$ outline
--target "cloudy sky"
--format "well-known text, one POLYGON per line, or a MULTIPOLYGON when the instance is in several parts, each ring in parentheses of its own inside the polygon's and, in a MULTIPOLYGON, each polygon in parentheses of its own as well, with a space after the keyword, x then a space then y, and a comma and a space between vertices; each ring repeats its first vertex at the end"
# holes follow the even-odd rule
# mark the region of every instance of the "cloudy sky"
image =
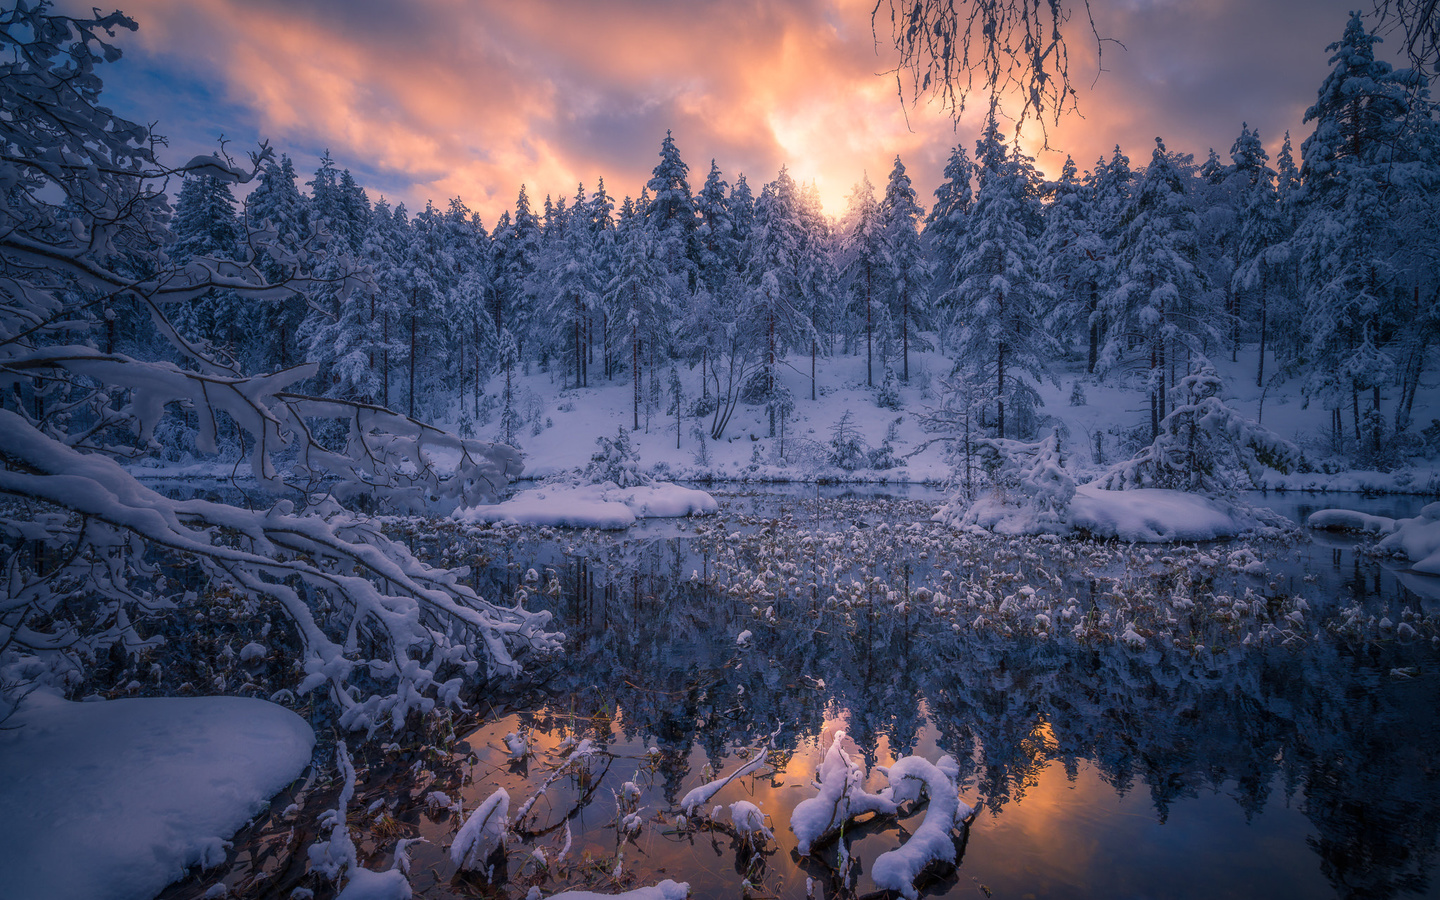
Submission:
MULTIPOLYGON (((613 195, 636 194, 654 166, 664 133, 670 128, 698 189, 714 158, 730 182, 742 171, 756 190, 786 164, 797 180, 816 182, 829 213, 838 215, 862 172, 881 188, 898 153, 927 203, 954 144, 973 149, 979 116, 954 121, 932 103, 902 108, 890 70, 895 55, 882 28, 878 45, 871 31, 872 0, 508 0, 129 0, 122 9, 140 23, 139 33, 122 37, 125 59, 107 68, 105 100, 121 115, 155 125, 171 142, 174 161, 213 149, 222 134, 233 154, 265 138, 310 174, 325 150, 376 197, 416 207, 460 196, 490 225, 525 183, 537 207, 546 194, 573 196, 578 181, 592 191, 599 176, 613 195)), ((1025 137, 1041 168, 1054 174, 1070 151, 1083 171, 1118 142, 1138 166, 1148 158, 1156 137, 1201 159, 1212 146, 1226 157, 1243 121, 1258 129, 1273 158, 1288 128, 1298 156, 1303 116, 1328 68, 1325 46, 1339 38, 1354 0, 1092 0, 1098 29, 1125 45, 1106 44, 1105 71, 1097 73, 1094 41, 1083 21, 1070 29, 1072 75, 1080 111, 1050 129, 1051 152, 1040 148, 1038 130, 1025 137)))

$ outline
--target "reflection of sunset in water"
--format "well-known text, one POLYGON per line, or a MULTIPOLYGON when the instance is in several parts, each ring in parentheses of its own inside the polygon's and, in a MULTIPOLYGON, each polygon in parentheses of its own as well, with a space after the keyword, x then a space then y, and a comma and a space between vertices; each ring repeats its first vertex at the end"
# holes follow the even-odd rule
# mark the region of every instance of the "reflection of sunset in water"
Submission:
MULTIPOLYGON (((992 897, 1326 897, 1344 884, 1400 899, 1430 890, 1427 871, 1440 845, 1440 777, 1425 751, 1440 733, 1436 679, 1376 677, 1401 665, 1434 672, 1430 646, 1356 645, 1326 631, 1307 648, 1227 646, 1221 634, 1205 634, 1206 652, 1154 642, 1138 652, 1120 643, 936 626, 930 617, 810 609, 768 620, 744 601, 683 578, 691 570, 715 572, 714 543, 731 548, 743 538, 768 553, 774 538, 731 523, 714 533, 608 540, 565 551, 509 535, 484 588, 500 595, 526 565, 547 566, 574 580, 581 552, 590 570, 610 573, 622 591, 563 595, 555 607, 573 641, 570 654, 536 670, 533 686, 493 703, 505 705, 444 762, 421 759, 411 797, 442 789, 471 811, 501 786, 511 795, 511 817, 543 786, 509 848, 505 898, 580 888, 610 893, 668 878, 690 882, 696 900, 749 897, 803 900, 810 878, 816 900, 850 900, 870 890, 875 859, 918 832, 928 809, 847 824, 845 845, 858 866, 848 893, 836 894, 840 841, 820 842, 813 857, 796 858, 791 811, 817 794, 811 782, 836 731, 854 764, 867 767, 866 790, 878 793, 896 756, 956 757, 960 798, 979 807, 958 868, 922 882, 921 896, 992 897), (680 801, 690 790, 739 770, 769 740, 773 765, 722 787, 694 819, 717 818, 679 827, 680 801), (759 853, 747 853, 735 837, 729 805, 742 800, 759 806, 775 836, 759 853), (589 739, 601 750, 578 771, 556 771, 578 741, 589 739), (512 763, 504 736, 527 730, 535 756, 512 763), (642 827, 621 841, 617 824, 633 812, 642 827), (634 808, 619 810, 626 782, 637 785, 634 808)), ((1057 596, 1089 596, 1087 581, 1102 556, 1133 593, 1155 595, 1135 550, 1098 543, 1060 554, 1032 545, 1033 561, 1058 578, 1057 596)), ((433 843, 412 848, 417 897, 474 896, 477 882, 454 884, 446 850, 461 817, 439 811, 419 814, 418 830, 433 843)), ((1278 549, 1260 583, 1316 575, 1314 597, 1332 595, 1370 559, 1308 546, 1278 549)), ((893 538, 887 561, 909 560, 912 586, 932 578, 934 565, 971 577, 975 568, 1032 564, 996 546, 983 562, 912 556, 902 528, 881 532, 874 518, 868 534, 893 538)), ((1366 615, 1410 603, 1397 582, 1364 574, 1366 615)), ((826 512, 845 524, 874 514, 869 500, 836 500, 826 512)), ((1113 603, 1113 591, 1101 584, 1095 603, 1113 603)), ((1213 591, 1243 591, 1217 580, 1213 591)))
MULTIPOLYGON (((959 870, 932 884, 932 891, 963 897, 982 886, 998 897, 1075 897, 1101 891, 1114 896, 1142 896, 1168 883, 1176 896, 1225 896, 1237 882, 1247 885, 1245 896, 1323 895, 1327 887, 1304 840, 1308 830, 1298 797, 1248 824, 1243 810, 1232 798, 1208 790, 1171 804, 1162 825, 1143 781, 1121 794, 1087 761, 1078 761, 1072 778, 1062 762, 1047 757, 1058 749, 1049 725, 1039 722, 1027 743, 1037 758, 1017 776, 1022 783, 998 812, 982 808, 972 827, 959 870)), ((655 742, 626 738, 626 711, 614 708, 605 715, 578 717, 549 710, 533 716, 509 715, 482 728, 467 739, 477 761, 464 792, 464 808, 473 809, 498 786, 507 788, 513 812, 573 749, 576 736, 594 739, 609 755, 591 760, 585 777, 564 776, 553 783, 532 810, 546 836, 535 841, 552 861, 557 858, 563 817, 568 813, 574 840, 569 856, 574 884, 586 884, 618 863, 644 883, 662 877, 689 878, 694 897, 736 897, 746 870, 731 836, 721 831, 677 831, 678 810, 665 801, 655 742), (617 858, 615 795, 626 780, 639 785, 646 825, 617 858), (509 762, 503 737, 528 722, 547 725, 528 729, 535 756, 523 766, 509 762)), ((809 876, 819 885, 836 855, 833 841, 819 849, 816 860, 793 858, 794 836, 786 827, 795 804, 815 794, 811 781, 835 733, 849 728, 849 711, 832 709, 817 732, 800 736, 792 754, 778 753, 777 766, 729 783, 709 804, 722 808, 715 820, 728 824, 730 803, 744 799, 762 808, 777 839, 763 857, 760 895, 802 899, 809 876)), ((893 820, 874 820, 851 827, 849 850, 859 863, 858 893, 873 889, 866 874, 877 855, 902 843, 902 833, 893 820)), ((752 757, 736 748, 713 770, 702 749, 690 751, 685 789, 736 770, 752 757)), ((933 760, 941 756, 932 727, 923 727, 914 753, 933 760)), ((891 765, 896 757, 883 736, 873 750, 879 766, 891 765)), ((439 849, 452 837, 444 828, 431 826, 426 833, 439 849)), ((901 821, 906 833, 914 831, 926 813, 923 808, 901 821)), ((865 787, 877 792, 886 781, 872 769, 865 787)), ((961 786, 962 799, 975 804, 974 780, 961 786)), ((844 743, 853 760, 862 758, 861 749, 848 737, 844 743)))

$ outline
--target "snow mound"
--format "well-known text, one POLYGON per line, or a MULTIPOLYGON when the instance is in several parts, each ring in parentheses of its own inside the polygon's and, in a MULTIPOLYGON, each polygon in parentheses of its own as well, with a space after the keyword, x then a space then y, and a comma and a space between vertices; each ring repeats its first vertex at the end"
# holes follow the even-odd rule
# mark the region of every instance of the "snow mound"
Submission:
POLYGON ((451 517, 465 523, 494 523, 536 526, 553 526, 615 530, 627 528, 640 518, 662 518, 712 514, 718 511, 718 504, 709 493, 669 483, 660 483, 622 488, 608 482, 596 485, 551 485, 520 493, 501 503, 456 510, 451 517))
POLYGON ((336 900, 412 900, 413 891, 404 872, 398 869, 375 871, 362 868, 356 868, 350 872, 350 878, 342 892, 337 896, 336 900))
POLYGON ((1430 575, 1440 575, 1440 502, 1425 505, 1418 517, 1397 520, 1394 532, 1380 541, 1376 548, 1380 551, 1404 556, 1412 561, 1412 569, 1417 572, 1430 575))
POLYGON ((1206 496, 1172 489, 1144 488, 1125 490, 1104 490, 1093 483, 1078 487, 1070 505, 1069 525, 1098 537, 1115 538, 1124 541, 1148 543, 1213 540, 1269 530, 1276 525, 1261 512, 1206 496))
POLYGON ((300 716, 275 704, 251 698, 149 698, 80 703, 33 695, 0 732, 0 810, 0 864, 6 897, 82 897, 88 900, 148 900, 196 864, 212 866, 225 862, 225 841, 309 764, 315 734, 300 716))
POLYGON ((470 814, 457 834, 450 851, 452 861, 460 870, 481 872, 489 880, 487 865, 490 855, 505 842, 509 801, 508 792, 503 788, 497 788, 495 792, 470 814))

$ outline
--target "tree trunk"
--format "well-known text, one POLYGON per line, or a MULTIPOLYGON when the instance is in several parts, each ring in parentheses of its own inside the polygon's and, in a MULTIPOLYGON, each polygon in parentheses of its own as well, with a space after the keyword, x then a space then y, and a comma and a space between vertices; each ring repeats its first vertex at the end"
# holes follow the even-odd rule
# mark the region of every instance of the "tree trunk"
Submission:
POLYGON ((633 384, 633 430, 639 430, 639 410, 641 398, 640 361, 641 343, 638 337, 638 326, 632 324, 632 352, 633 384))
POLYGON ((388 311, 383 314, 382 341, 382 385, 383 407, 390 409, 389 387, 390 383, 389 348, 389 321, 388 311))
POLYGON ((1261 275, 1259 305, 1259 354, 1256 383, 1257 387, 1263 386, 1263 380, 1268 333, 1268 304, 1267 277, 1265 268, 1261 265, 1261 275))
POLYGON ((866 328, 867 350, 867 387, 873 387, 872 325, 871 296, 871 266, 867 261, 866 266, 866 328))
POLYGON ((1098 311, 1098 284, 1092 279, 1089 283, 1089 294, 1087 308, 1087 321, 1089 325, 1089 342, 1087 366, 1087 374, 1093 375, 1098 363, 1098 354, 1100 339, 1102 333, 1100 317, 1098 311))
POLYGON ((904 383, 909 384, 908 354, 908 329, 909 307, 908 288, 902 292, 902 334, 903 356, 903 372, 902 379, 904 383))
POLYGON ((812 401, 817 400, 816 377, 816 373, 817 369, 816 362, 818 351, 818 342, 812 335, 812 401))
POLYGON ((414 310, 415 304, 415 296, 412 292, 411 305, 411 311, 409 317, 410 345, 408 372, 409 393, 408 398, 408 414, 411 418, 415 418, 415 381, 417 357, 417 322, 414 310))
POLYGON ((1004 387, 1005 353, 1005 346, 1002 342, 998 348, 997 357, 997 435, 1002 439, 1006 437, 1005 420, 1004 387))

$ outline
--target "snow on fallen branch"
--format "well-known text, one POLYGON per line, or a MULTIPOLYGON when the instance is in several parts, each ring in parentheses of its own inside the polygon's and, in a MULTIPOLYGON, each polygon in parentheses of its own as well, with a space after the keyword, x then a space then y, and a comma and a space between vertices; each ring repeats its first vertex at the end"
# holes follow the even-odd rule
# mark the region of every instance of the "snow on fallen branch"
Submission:
POLYGON ((929 799, 925 819, 904 844, 879 856, 871 866, 871 876, 877 887, 898 892, 910 900, 917 897, 915 881, 923 870, 932 863, 956 864, 956 851, 952 830, 967 826, 975 811, 959 799, 955 778, 959 771, 953 757, 945 756, 935 765, 920 757, 908 756, 897 761, 886 771, 890 786, 880 793, 897 805, 918 802, 922 796, 929 799))
POLYGON ((680 802, 680 807, 687 816, 695 816, 697 811, 703 812, 713 797, 728 784, 735 780, 758 770, 766 764, 769 750, 768 746, 761 749, 754 758, 725 777, 711 781, 692 790, 685 795, 680 802))
MULTIPOLYGON (((16 413, 0 409, 0 493, 43 501, 69 514, 28 525, 23 534, 54 547, 65 561, 58 570, 28 577, 11 565, 9 597, 0 602, 0 645, 45 643, 28 624, 67 596, 53 591, 54 584, 73 583, 123 604, 136 600, 123 571, 144 566, 146 549, 173 552, 196 563, 213 578, 258 601, 277 604, 295 626, 303 648, 304 692, 328 684, 346 727, 375 729, 385 723, 398 728, 411 710, 428 711, 438 701, 458 705, 461 680, 444 674, 513 673, 520 669, 515 652, 557 650, 562 636, 546 631, 551 614, 490 604, 461 582, 459 572, 428 567, 369 522, 345 513, 332 503, 297 516, 288 500, 262 512, 202 500, 172 501, 142 485, 112 459, 60 446, 16 413), (359 701, 347 689, 358 664, 374 680, 391 685, 359 701), (361 631, 370 636, 383 655, 367 656, 362 650, 361 631), (314 594, 328 599, 329 612, 318 615, 314 594)), ((63 635, 73 653, 89 655, 117 641, 136 648, 147 641, 128 620, 118 632, 94 636, 88 647, 79 635, 63 635)))
POLYGON ((809 855, 816 844, 826 839, 857 817, 870 813, 893 815, 897 809, 897 803, 888 797, 867 792, 863 786, 865 775, 862 767, 853 762, 842 746, 846 736, 844 731, 837 731, 816 776, 814 784, 819 794, 798 803, 791 814, 790 828, 797 838, 797 852, 802 856, 809 855))

